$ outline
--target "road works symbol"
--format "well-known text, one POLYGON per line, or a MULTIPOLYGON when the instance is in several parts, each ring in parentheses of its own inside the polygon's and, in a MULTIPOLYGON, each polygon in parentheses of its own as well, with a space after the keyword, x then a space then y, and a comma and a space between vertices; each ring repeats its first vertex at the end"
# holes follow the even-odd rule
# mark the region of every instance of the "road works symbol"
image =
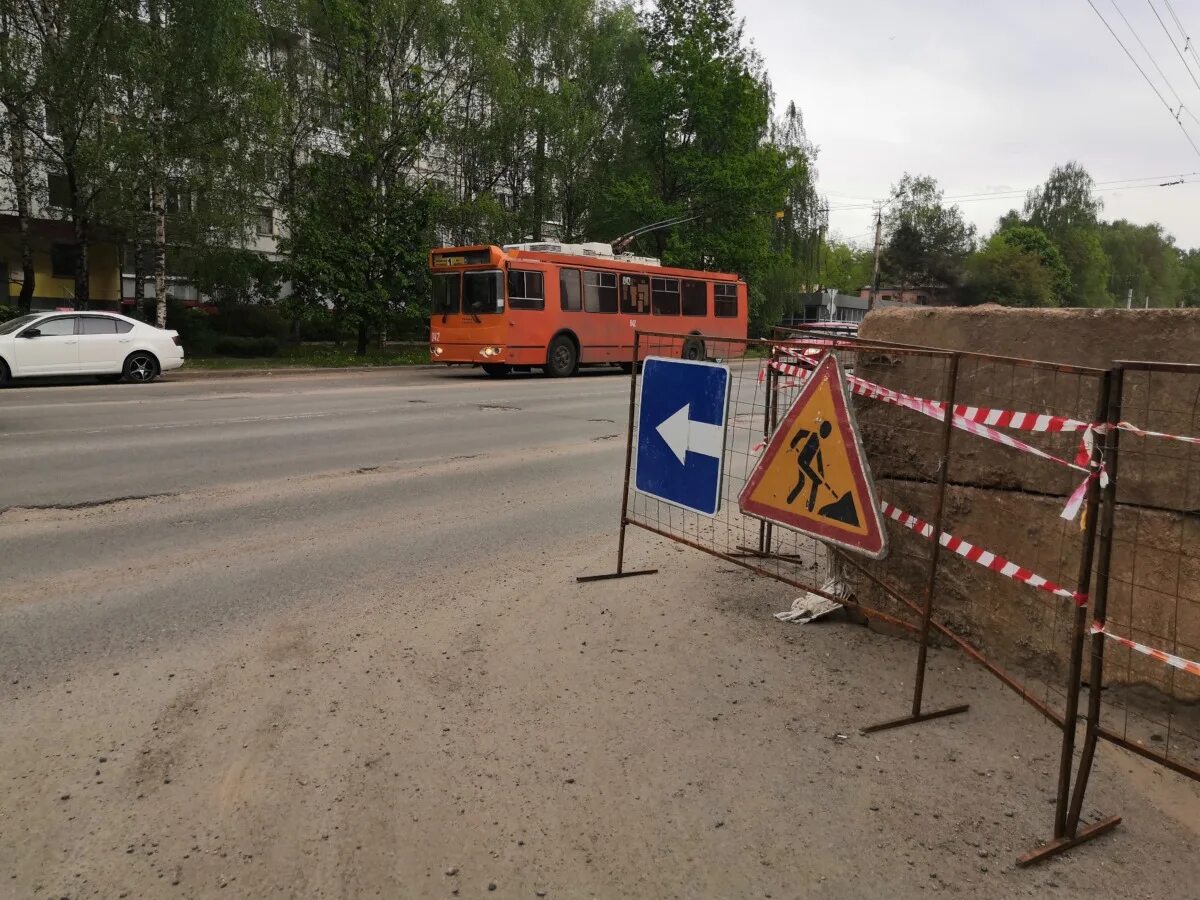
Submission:
POLYGON ((763 455, 738 498, 742 513, 770 521, 880 560, 887 554, 887 536, 839 363, 835 356, 827 354, 808 379, 764 450, 763 455))
POLYGON ((637 450, 634 485, 639 492, 710 517, 715 516, 720 505, 726 421, 729 398, 730 372, 727 366, 703 362, 650 357, 645 360, 640 385, 637 450))

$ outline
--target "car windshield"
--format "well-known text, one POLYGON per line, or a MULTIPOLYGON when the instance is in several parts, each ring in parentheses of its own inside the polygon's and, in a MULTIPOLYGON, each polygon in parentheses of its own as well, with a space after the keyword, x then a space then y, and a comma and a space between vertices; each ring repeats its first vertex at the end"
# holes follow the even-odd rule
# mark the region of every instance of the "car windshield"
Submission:
POLYGON ((40 317, 37 313, 30 315, 24 315, 0 324, 0 335, 6 335, 11 334, 22 327, 36 320, 40 317))

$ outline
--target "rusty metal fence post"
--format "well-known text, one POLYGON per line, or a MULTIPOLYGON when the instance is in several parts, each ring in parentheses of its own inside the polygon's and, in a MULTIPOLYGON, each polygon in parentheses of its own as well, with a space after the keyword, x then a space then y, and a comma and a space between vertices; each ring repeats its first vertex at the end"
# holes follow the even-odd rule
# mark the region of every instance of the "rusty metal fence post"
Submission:
MULTIPOLYGON (((1096 587, 1091 618, 1102 621, 1106 617, 1116 506, 1118 458, 1120 431, 1116 426, 1121 419, 1124 372, 1119 366, 1111 374, 1109 409, 1105 421, 1104 461, 1108 474, 1108 482, 1104 489, 1104 502, 1099 531, 1100 543, 1096 576, 1096 587)), ((1100 722, 1103 681, 1104 641, 1098 637, 1092 639, 1089 679, 1089 699, 1086 730, 1074 791, 1072 795, 1066 825, 1067 834, 1075 836, 1094 758, 1100 722)))
POLYGON ((945 414, 943 418, 936 498, 932 520, 933 540, 926 582, 919 635, 919 645, 911 712, 908 716, 865 727, 861 731, 866 734, 966 712, 970 704, 961 704, 926 713, 922 709, 929 640, 940 555, 946 490, 953 433, 953 421, 960 355, 956 353, 950 357, 945 402, 945 414))
MULTIPOLYGON (((1093 446, 1090 464, 1094 474, 1089 481, 1083 512, 1085 524, 1076 584, 1079 596, 1073 620, 1071 655, 1067 678, 1053 834, 1051 842, 1019 857, 1018 865, 1025 866, 1047 859, 1104 833, 1120 823, 1120 817, 1110 817, 1080 833, 1078 829, 1078 811, 1072 802, 1071 778, 1074 760, 1083 659, 1089 613, 1106 602, 1111 548, 1112 501, 1115 490, 1115 444, 1108 445, 1116 429, 1108 429, 1104 441, 1093 446), (1100 561, 1096 577, 1095 597, 1091 597, 1092 569, 1096 548, 1101 472, 1107 473, 1108 481, 1103 493, 1105 500, 1103 515, 1109 526, 1107 542, 1101 529, 1100 561), (1076 811, 1069 816, 1069 806, 1076 811)), ((1114 397, 1119 418, 1120 372, 1111 370, 1103 376, 1094 422, 1114 421, 1114 397)), ((1096 683, 1095 641, 1093 655, 1089 695, 1088 732, 1090 736, 1093 710, 1098 718, 1100 691, 1096 683)), ((1077 774, 1086 786, 1094 751, 1093 734, 1090 752, 1086 736, 1077 774)), ((1081 804, 1083 794, 1075 790, 1081 804)))
POLYGON ((657 574, 658 568, 625 572, 624 567, 624 553, 628 520, 629 483, 631 478, 638 379, 640 368, 640 332, 634 331, 633 355, 631 370, 630 397, 627 424, 627 436, 618 544, 616 572, 598 575, 577 576, 576 582, 589 582, 644 575, 657 574))

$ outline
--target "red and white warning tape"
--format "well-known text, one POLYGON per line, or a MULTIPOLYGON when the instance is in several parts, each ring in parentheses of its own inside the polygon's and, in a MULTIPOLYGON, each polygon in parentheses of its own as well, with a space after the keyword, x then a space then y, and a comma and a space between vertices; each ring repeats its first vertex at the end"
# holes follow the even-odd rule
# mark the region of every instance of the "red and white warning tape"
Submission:
MULTIPOLYGON (((1141 429, 1129 421, 1122 421, 1117 424, 1116 428, 1132 433, 1141 437, 1153 437, 1177 441, 1191 444, 1200 445, 1200 437, 1184 436, 1141 429)), ((1094 431, 1103 432, 1109 428, 1106 424, 1099 424, 1094 427, 1094 431)))
MULTIPOLYGON (((1086 450, 1080 453, 1076 462, 1068 461, 990 427, 955 414, 952 418, 952 425, 959 429, 1012 448, 1065 466, 1088 475, 1072 493, 1061 515, 1063 519, 1074 520, 1081 506, 1090 480, 1096 474, 1089 466, 1091 455, 1091 430, 1084 433, 1086 450)), ((944 421, 946 405, 889 389, 853 375, 846 375, 852 393, 912 410, 940 421, 944 421)), ((803 379, 809 373, 805 370, 814 364, 804 359, 799 366, 772 360, 770 364, 772 369, 786 375, 803 379)), ((1099 474, 1102 484, 1108 479, 1102 467, 1099 474)))
MULTIPOLYGON (((1007 559, 945 532, 941 532, 938 539, 941 546, 977 564, 1017 581, 1073 601, 1080 606, 1087 605, 1087 594, 1067 589, 1007 559)), ((934 526, 900 509, 885 500, 879 505, 885 515, 928 539, 934 535, 934 526)))
POLYGON ((1176 655, 1136 642, 1114 633, 1108 629, 1105 623, 1098 621, 1093 621, 1091 628, 1091 634, 1101 634, 1110 639, 1137 652, 1144 654, 1173 667, 1200 677, 1200 662, 1192 661, 1176 655))
MULTIPOLYGON (((1062 416, 961 405, 954 405, 954 415, 981 425, 1037 432, 1066 433, 1095 431, 1103 434, 1110 427, 1104 423, 1093 423, 1062 416)), ((1171 434, 1143 429, 1128 421, 1120 421, 1116 427, 1142 437, 1152 437, 1200 445, 1200 437, 1171 434)), ((811 367, 814 363, 800 351, 793 348, 780 348, 781 352, 811 367)), ((922 400, 940 411, 944 410, 945 405, 943 401, 922 400)), ((759 381, 764 377, 761 371, 759 381)))

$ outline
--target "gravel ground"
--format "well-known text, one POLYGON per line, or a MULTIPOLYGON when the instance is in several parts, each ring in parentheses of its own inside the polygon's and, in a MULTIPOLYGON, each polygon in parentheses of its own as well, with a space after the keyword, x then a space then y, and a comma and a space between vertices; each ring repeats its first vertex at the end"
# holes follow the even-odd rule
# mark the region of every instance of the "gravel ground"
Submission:
POLYGON ((613 438, 629 382, 620 378, 505 383, 418 373, 241 382, 237 401, 219 384, 165 385, 156 393, 56 388, 4 393, 0 465, 25 473, 0 521, 7 573, 0 590, 0 897, 703 897, 1196 897, 1200 794, 1196 786, 1103 745, 1085 813, 1125 816, 1116 833, 1031 871, 1015 869, 1014 858, 1049 835, 1057 761, 1057 737, 1039 716, 952 650, 932 653, 929 703, 971 702, 970 714, 864 738, 857 728, 906 711, 915 655, 913 644, 844 622, 784 626, 769 616, 792 601, 786 588, 633 530, 629 563, 660 566, 660 575, 578 586, 573 576, 612 567, 623 446, 613 438), (176 427, 176 401, 193 418, 211 417, 200 456, 176 427), (139 471, 145 498, 75 508, 32 508, 128 496, 125 471, 139 471), (81 390, 104 407, 106 422, 81 423, 81 390), (402 402, 414 391, 439 399, 437 414, 402 402), (338 429, 317 428, 329 403, 338 429), (56 469, 70 453, 86 464, 56 469), (243 448, 270 454, 263 466, 243 448), (120 438, 139 435, 133 454, 120 438))

